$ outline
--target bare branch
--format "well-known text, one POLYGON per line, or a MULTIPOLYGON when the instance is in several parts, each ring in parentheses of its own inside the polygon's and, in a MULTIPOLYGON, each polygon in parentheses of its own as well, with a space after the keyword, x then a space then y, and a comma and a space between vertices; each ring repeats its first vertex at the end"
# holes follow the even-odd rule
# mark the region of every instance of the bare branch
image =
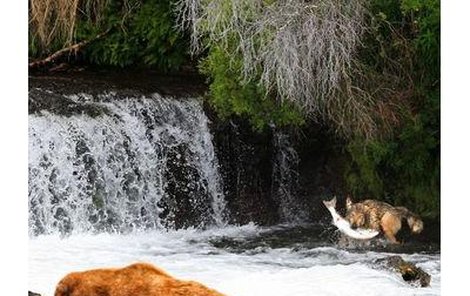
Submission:
POLYGON ((267 92, 277 94, 277 99, 290 101, 300 108, 308 116, 333 122, 339 132, 347 135, 358 129, 368 135, 375 133, 378 129, 374 112, 376 108, 374 95, 362 89, 356 82, 356 77, 351 77, 359 71, 356 67, 356 50, 361 43, 361 38, 365 30, 366 0, 330 0, 308 1, 296 0, 274 1, 252 0, 179 0, 175 9, 179 12, 180 27, 188 30, 192 33, 191 41, 193 53, 214 45, 225 47, 228 57, 242 56, 243 69, 241 74, 246 82, 257 78, 267 92), (235 40, 236 46, 231 45, 235 40))

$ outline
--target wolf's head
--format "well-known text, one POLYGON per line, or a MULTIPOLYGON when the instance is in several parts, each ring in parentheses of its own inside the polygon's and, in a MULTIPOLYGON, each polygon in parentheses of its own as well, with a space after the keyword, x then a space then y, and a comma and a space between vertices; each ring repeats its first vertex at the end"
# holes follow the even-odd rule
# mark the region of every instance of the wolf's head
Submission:
POLYGON ((364 227, 366 223, 366 219, 365 214, 364 212, 356 208, 353 210, 351 210, 347 212, 346 219, 351 225, 353 228, 364 227))

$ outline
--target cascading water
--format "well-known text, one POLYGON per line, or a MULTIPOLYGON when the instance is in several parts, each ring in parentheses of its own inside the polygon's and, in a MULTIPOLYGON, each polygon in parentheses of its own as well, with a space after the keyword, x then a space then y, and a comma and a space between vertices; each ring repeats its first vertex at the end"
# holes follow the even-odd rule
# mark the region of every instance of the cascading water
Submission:
POLYGON ((191 226, 220 225, 224 223, 225 205, 218 172, 218 166, 208 127, 208 120, 203 111, 201 102, 196 99, 169 99, 158 96, 122 98, 113 93, 96 96, 84 95, 68 96, 75 103, 101 110, 98 114, 75 114, 68 117, 44 111, 29 116, 29 228, 31 234, 60 232, 115 231, 120 232, 135 228, 141 229, 178 228, 191 226))
POLYGON ((299 223, 307 221, 308 215, 305 208, 298 198, 299 181, 298 180, 298 172, 299 156, 289 140, 289 135, 281 131, 273 130, 273 137, 274 157, 273 161, 272 194, 275 200, 277 200, 279 204, 279 213, 281 221, 289 223, 299 223))

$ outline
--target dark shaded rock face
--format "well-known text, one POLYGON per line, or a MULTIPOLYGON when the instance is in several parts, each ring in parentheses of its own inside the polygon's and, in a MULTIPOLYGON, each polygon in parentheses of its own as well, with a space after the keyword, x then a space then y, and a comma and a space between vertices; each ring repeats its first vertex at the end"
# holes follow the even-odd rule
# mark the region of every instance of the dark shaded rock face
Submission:
POLYGON ((216 121, 211 128, 213 136, 214 145, 217 153, 224 187, 225 199, 230 210, 231 214, 231 223, 237 223, 244 224, 252 221, 263 225, 276 223, 279 219, 278 208, 278 204, 273 200, 271 195, 272 173, 272 154, 273 154, 271 142, 272 135, 269 133, 258 133, 253 131, 250 127, 239 120, 233 120, 225 123, 216 121))
POLYGON ((28 108, 29 114, 38 113, 45 110, 52 113, 64 116, 69 116, 77 114, 85 114, 91 117, 95 117, 107 112, 108 110, 103 107, 99 107, 89 104, 80 104, 61 94, 54 93, 48 90, 37 88, 29 88, 29 101, 28 108))
POLYGON ((329 221, 330 217, 328 212, 322 203, 322 200, 330 200, 333 196, 337 196, 339 209, 345 206, 346 185, 342 173, 347 160, 345 156, 340 149, 340 143, 320 125, 312 123, 300 130, 296 135, 293 142, 300 159, 298 168, 299 180, 299 198, 304 201, 309 210, 311 221, 329 221))
POLYGON ((192 227, 201 227, 215 221, 208 221, 209 216, 205 215, 211 211, 209 198, 203 188, 194 185, 200 182, 201 177, 195 168, 187 164, 185 158, 180 156, 188 153, 185 145, 181 145, 169 151, 168 156, 167 169, 164 174, 166 182, 164 186, 166 193, 159 202, 158 205, 162 212, 160 215, 161 220, 167 228, 174 228, 178 229, 192 227))
POLYGON ((314 125, 300 130, 296 129, 270 130, 259 132, 253 131, 246 121, 238 118, 232 119, 228 122, 222 122, 213 115, 209 107, 206 112, 213 122, 211 129, 224 183, 225 197, 232 214, 232 223, 245 223, 253 221, 259 224, 266 225, 282 222, 316 222, 329 217, 321 201, 334 195, 345 196, 343 180, 340 173, 344 162, 344 158, 336 147, 334 142, 328 141, 329 137, 325 131, 319 126, 314 125), (289 138, 288 147, 282 147, 275 141, 280 141, 279 133, 289 138), (290 154, 290 149, 296 156, 282 159, 284 154, 290 154), (293 163, 280 163, 284 161, 293 163))
POLYGON ((185 96, 195 96, 202 95, 206 89, 204 82, 204 78, 197 74, 190 72, 176 75, 164 74, 148 71, 113 70, 109 71, 104 70, 102 71, 89 71, 41 75, 29 75, 29 89, 40 88, 54 90, 54 93, 65 94, 75 94, 83 92, 88 94, 95 95, 111 91, 118 91, 124 96, 148 95, 154 93, 158 93, 164 96, 170 96, 174 97, 185 96))
POLYGON ((89 72, 68 74, 64 73, 57 75, 38 75, 29 77, 29 95, 28 110, 29 114, 37 113, 46 110, 52 113, 64 116, 70 116, 76 114, 86 114, 92 117, 98 116, 104 112, 108 112, 106 108, 99 108, 92 104, 81 104, 67 97, 69 95, 78 95, 85 93, 92 95, 98 95, 109 92, 118 92, 121 97, 136 97, 157 93, 163 96, 168 96, 177 98, 181 96, 199 96, 204 93, 205 87, 202 77, 196 74, 190 73, 183 75, 172 76, 167 74, 163 75, 151 72, 133 72, 127 71, 123 72, 114 71, 110 72, 89 72))

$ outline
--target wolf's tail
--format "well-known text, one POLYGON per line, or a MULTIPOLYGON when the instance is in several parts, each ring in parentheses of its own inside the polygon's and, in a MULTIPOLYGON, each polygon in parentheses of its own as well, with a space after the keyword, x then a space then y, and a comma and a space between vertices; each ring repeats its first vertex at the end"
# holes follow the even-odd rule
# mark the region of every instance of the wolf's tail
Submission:
POLYGON ((423 222, 419 216, 411 211, 404 207, 395 207, 395 210, 399 213, 402 218, 407 220, 408 225, 412 231, 412 232, 417 233, 421 232, 423 228, 423 222))
POLYGON ((406 219, 411 216, 418 216, 412 212, 405 207, 399 206, 394 208, 397 210, 399 214, 400 214, 402 218, 406 219))

